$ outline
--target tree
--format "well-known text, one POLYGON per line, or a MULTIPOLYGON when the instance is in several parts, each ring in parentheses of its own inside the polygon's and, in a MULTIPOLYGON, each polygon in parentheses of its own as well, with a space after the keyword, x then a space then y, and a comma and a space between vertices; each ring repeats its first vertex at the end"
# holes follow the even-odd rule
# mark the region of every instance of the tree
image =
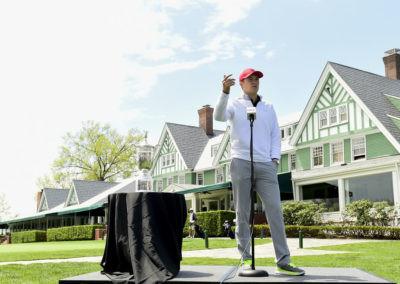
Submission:
POLYGON ((8 203, 6 199, 5 193, 1 193, 3 194, 0 194, 0 221, 2 221, 10 217, 11 212, 10 211, 11 207, 8 203))
POLYGON ((64 144, 60 149, 60 156, 54 160, 52 170, 51 176, 45 175, 37 180, 37 185, 42 188, 47 187, 53 187, 64 188, 68 187, 73 179, 93 180, 102 181, 114 181, 118 178, 126 178, 130 177, 137 167, 136 151, 139 144, 143 140, 143 135, 137 130, 133 129, 129 130, 127 135, 122 135, 107 125, 102 126, 98 123, 91 121, 83 122, 83 128, 78 132, 74 134, 68 133, 63 138, 64 144))

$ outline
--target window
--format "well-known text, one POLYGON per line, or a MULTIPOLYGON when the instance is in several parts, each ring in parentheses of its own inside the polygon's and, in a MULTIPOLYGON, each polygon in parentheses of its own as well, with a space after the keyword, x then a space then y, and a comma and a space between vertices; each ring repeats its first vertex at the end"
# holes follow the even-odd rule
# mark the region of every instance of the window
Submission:
POLYGON ((348 121, 347 120, 347 109, 346 105, 341 105, 343 106, 339 106, 339 115, 340 123, 348 121))
POLYGON ((229 163, 227 164, 226 165, 226 172, 227 178, 226 179, 227 181, 231 181, 230 168, 230 163, 229 163))
POLYGON ((305 185, 301 186, 303 195, 302 198, 305 202, 310 200, 318 204, 325 203, 328 212, 332 212, 339 211, 339 198, 338 181, 334 180, 316 184, 305 185))
POLYGON ((178 184, 185 184, 185 175, 179 175, 178 178, 178 184))
POLYGON ((296 154, 291 154, 290 157, 290 170, 292 171, 296 170, 296 154))
POLYGON ((345 194, 346 200, 346 204, 356 201, 364 199, 369 200, 375 202, 387 201, 390 205, 394 205, 393 182, 392 172, 374 175, 365 176, 347 179, 344 180, 345 194))
POLYGON ((203 185, 203 173, 197 173, 197 184, 199 185, 203 185))
POLYGON ((326 126, 327 126, 328 122, 327 117, 327 113, 326 111, 322 111, 319 113, 320 127, 322 128, 326 126))
POLYGON ((339 143, 335 143, 331 144, 331 151, 332 155, 331 156, 332 160, 332 164, 341 163, 344 161, 344 151, 343 142, 337 142, 339 143))
POLYGON ((157 191, 160 192, 163 190, 163 181, 161 180, 157 180, 157 191))
POLYGON ((167 186, 171 185, 173 182, 173 177, 168 177, 167 182, 167 186))
POLYGON ((353 160, 358 160, 365 159, 366 155, 365 138, 363 137, 359 137, 361 138, 356 138, 352 139, 352 148, 353 160))
POLYGON ((284 139, 285 137, 285 133, 284 129, 281 129, 281 138, 284 139))
POLYGON ((312 158, 313 156, 312 162, 313 160, 313 167, 323 166, 323 147, 321 146, 317 146, 319 147, 314 147, 313 149, 312 158))
POLYGON ((336 124, 338 120, 337 117, 337 109, 335 108, 331 108, 330 110, 329 108, 329 113, 330 125, 335 124, 336 124))
POLYGON ((167 154, 161 157, 161 159, 162 167, 166 167, 171 166, 175 164, 175 153, 170 153, 168 154, 167 154))
POLYGON ((218 152, 219 144, 214 144, 216 145, 212 145, 211 148, 211 157, 214 157, 217 153, 218 152))
POLYGON ((216 170, 216 183, 220 183, 224 182, 224 169, 222 168, 220 168, 216 170))
POLYGON ((287 129, 288 136, 291 136, 292 134, 292 129, 293 128, 289 127, 287 129))
POLYGON ((151 189, 150 184, 149 185, 150 181, 143 180, 139 180, 138 183, 138 191, 147 191, 151 189))

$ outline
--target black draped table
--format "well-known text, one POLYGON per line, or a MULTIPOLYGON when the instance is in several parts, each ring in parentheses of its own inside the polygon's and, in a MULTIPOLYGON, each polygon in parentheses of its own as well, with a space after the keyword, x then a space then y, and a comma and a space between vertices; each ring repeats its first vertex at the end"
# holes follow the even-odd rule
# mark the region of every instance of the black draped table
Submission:
POLYGON ((183 228, 186 220, 187 210, 184 195, 173 193, 137 192, 135 193, 122 193, 109 195, 108 200, 109 207, 107 241, 102 261, 103 273, 111 279, 113 283, 126 283, 133 278, 136 284, 141 283, 147 284, 163 282, 179 274, 180 268, 183 228))

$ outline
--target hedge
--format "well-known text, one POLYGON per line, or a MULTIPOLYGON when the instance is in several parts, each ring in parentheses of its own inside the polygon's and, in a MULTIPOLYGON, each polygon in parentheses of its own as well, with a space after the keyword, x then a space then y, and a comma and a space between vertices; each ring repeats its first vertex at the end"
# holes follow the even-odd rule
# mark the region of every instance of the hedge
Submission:
POLYGON ((47 232, 47 241, 61 241, 82 240, 91 240, 95 238, 95 229, 105 228, 104 227, 103 225, 83 225, 79 226, 76 226, 64 227, 48 229, 47 232))
MULTIPOLYGON (((203 231, 207 230, 208 237, 219 237, 224 235, 224 227, 222 226, 226 219, 232 225, 235 218, 235 212, 228 210, 219 210, 217 211, 212 211, 200 212, 196 213, 197 217, 197 223, 203 230, 203 231)), ((188 230, 190 214, 187 214, 187 219, 184 228, 183 232, 183 236, 188 236, 188 230)))
POLYGON ((11 235, 11 242, 14 243, 21 243, 40 242, 45 242, 46 240, 46 231, 34 230, 30 231, 12 232, 11 235))
MULTIPOLYGON (((400 227, 393 227, 371 226, 304 226, 289 225, 285 226, 287 238, 288 237, 294 238, 299 236, 299 231, 302 230, 303 237, 316 238, 336 238, 340 237, 345 238, 353 238, 376 239, 387 239, 400 240, 400 227)), ((254 237, 261 237, 261 232, 263 226, 264 228, 263 237, 270 237, 270 231, 268 225, 254 225, 254 237)))

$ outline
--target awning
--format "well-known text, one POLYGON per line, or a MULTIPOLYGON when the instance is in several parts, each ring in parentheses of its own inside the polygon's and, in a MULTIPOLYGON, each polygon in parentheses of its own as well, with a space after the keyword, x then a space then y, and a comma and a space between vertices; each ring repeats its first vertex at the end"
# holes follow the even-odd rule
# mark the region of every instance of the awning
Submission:
POLYGON ((108 207, 108 203, 99 203, 101 204, 96 204, 91 206, 83 207, 76 208, 59 212, 57 212, 57 215, 65 215, 73 213, 88 211, 99 208, 104 207, 108 207))
POLYGON ((43 214, 31 216, 22 218, 14 219, 6 221, 0 222, 0 226, 2 226, 4 224, 19 223, 17 222, 29 221, 43 218, 49 216, 53 216, 56 214, 52 213, 54 214, 43 214))
POLYGON ((201 187, 198 187, 190 189, 184 190, 175 193, 183 194, 194 193, 198 193, 207 191, 211 191, 221 189, 231 189, 232 187, 232 186, 231 182, 227 182, 219 184, 218 184, 201 187))

